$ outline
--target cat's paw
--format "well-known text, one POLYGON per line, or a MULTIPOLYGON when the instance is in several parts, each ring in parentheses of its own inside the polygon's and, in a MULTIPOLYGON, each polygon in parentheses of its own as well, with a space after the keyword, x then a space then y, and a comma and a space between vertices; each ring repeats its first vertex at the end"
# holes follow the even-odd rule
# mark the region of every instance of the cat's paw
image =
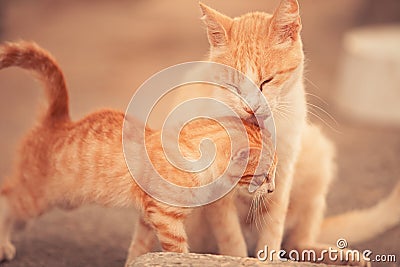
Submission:
POLYGON ((1 245, 0 246, 0 262, 3 261, 7 260, 8 261, 12 260, 15 256, 16 254, 16 250, 14 246, 9 242, 6 243, 1 245))

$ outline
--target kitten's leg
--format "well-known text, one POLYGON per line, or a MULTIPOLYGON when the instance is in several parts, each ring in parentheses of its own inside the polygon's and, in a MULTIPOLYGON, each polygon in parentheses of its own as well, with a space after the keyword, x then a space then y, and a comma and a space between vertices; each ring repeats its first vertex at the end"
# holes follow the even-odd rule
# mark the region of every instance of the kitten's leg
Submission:
POLYGON ((245 241, 242 233, 237 211, 234 201, 234 194, 232 191, 231 193, 210 205, 206 206, 204 210, 209 223, 217 242, 220 254, 234 256, 247 257, 247 250, 245 241))
POLYGON ((140 217, 137 221, 131 244, 128 251, 128 256, 126 262, 126 266, 139 256, 151 251, 152 251, 157 241, 157 239, 153 229, 140 217))
POLYGON ((38 196, 33 195, 31 191, 27 190, 24 183, 14 182, 19 180, 17 179, 8 179, 13 182, 5 182, 0 188, 0 260, 11 260, 15 255, 15 247, 11 244, 10 239, 11 233, 15 224, 23 224, 32 218, 34 218, 40 215, 45 211, 49 209, 49 205, 48 201, 41 201, 38 196))
POLYGON ((188 253, 188 245, 186 232, 184 226, 184 221, 186 217, 186 213, 190 210, 187 209, 170 206, 165 205, 158 202, 153 201, 150 203, 148 203, 145 209, 145 219, 152 227, 155 231, 163 251, 173 252, 188 253))
POLYGON ((13 226, 14 218, 13 218, 9 203, 6 197, 0 195, 0 262, 4 260, 11 260, 15 257, 16 251, 15 247, 12 244, 10 239, 11 237, 11 233, 13 226))

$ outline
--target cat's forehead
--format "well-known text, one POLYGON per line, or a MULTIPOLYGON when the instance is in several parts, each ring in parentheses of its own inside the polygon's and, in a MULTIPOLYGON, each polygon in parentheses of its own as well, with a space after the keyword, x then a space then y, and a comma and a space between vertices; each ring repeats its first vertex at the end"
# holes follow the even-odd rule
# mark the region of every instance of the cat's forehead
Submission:
POLYGON ((233 55, 232 59, 235 59, 230 62, 233 67, 249 76, 250 80, 257 81, 262 76, 261 69, 264 68, 268 68, 268 66, 271 62, 269 53, 270 47, 268 39, 272 15, 267 13, 257 12, 253 12, 234 19, 231 30, 230 35, 231 46, 230 46, 228 51, 233 55))
POLYGON ((234 19, 232 25, 231 32, 231 36, 232 40, 238 39, 243 40, 247 39, 255 41, 253 38, 256 37, 262 39, 267 38, 270 24, 271 23, 272 15, 267 13, 261 12, 252 12, 241 16, 234 19))

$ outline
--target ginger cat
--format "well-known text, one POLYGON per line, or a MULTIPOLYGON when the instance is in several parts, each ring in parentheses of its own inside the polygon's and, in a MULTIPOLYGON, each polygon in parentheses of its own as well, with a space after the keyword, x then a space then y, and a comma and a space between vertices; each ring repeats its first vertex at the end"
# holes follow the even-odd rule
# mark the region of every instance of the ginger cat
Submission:
MULTIPOLYGON (((128 153, 132 153, 147 183, 153 183, 153 177, 146 176, 150 167, 143 162, 143 152, 136 149, 138 135, 134 120, 124 120, 124 113, 110 110, 102 110, 91 114, 76 122, 71 121, 69 114, 68 93, 62 72, 52 57, 46 52, 33 43, 20 42, 0 45, 0 69, 15 66, 34 71, 38 74, 44 85, 48 103, 48 107, 34 128, 27 135, 21 145, 18 160, 12 175, 4 179, 0 188, 0 260, 11 260, 15 255, 15 249, 10 240, 13 224, 18 221, 28 221, 54 208, 72 209, 86 203, 95 203, 106 206, 135 206, 142 214, 141 222, 148 231, 154 231, 164 251, 188 252, 187 239, 183 222, 192 209, 167 205, 154 199, 143 191, 131 176, 125 161, 122 146, 122 128, 124 122, 128 124, 130 148, 128 153)), ((182 129, 180 137, 180 147, 183 154, 196 157, 199 152, 194 149, 204 137, 210 136, 215 143, 217 154, 215 160, 208 169, 200 173, 183 172, 170 165, 164 155, 159 132, 147 129, 145 139, 151 162, 157 166, 157 170, 172 183, 182 186, 191 187, 208 184, 227 168, 229 162, 233 167, 227 169, 228 178, 243 176, 238 183, 238 187, 248 187, 254 177, 267 178, 252 196, 259 197, 273 190, 276 158, 272 141, 268 138, 262 138, 260 128, 235 118, 222 118, 229 126, 230 137, 221 125, 210 119, 200 119, 190 122, 182 129), (241 146, 243 138, 237 125, 244 125, 247 133, 249 146, 241 146), (233 141, 238 143, 241 148, 237 151, 229 152, 233 141), (268 149, 266 154, 260 155, 262 144, 268 149), (259 163, 266 167, 256 169, 259 163), (240 173, 238 166, 246 171, 240 173)), ((137 255, 141 251, 132 251, 137 255)), ((134 258, 135 254, 127 257, 134 258)))
MULTIPOLYGON (((235 18, 231 18, 205 5, 200 3, 210 45, 209 61, 217 62, 233 67, 246 74, 260 89, 267 99, 274 117, 276 128, 278 164, 277 168, 275 192, 267 197, 265 205, 260 205, 261 226, 259 232, 246 220, 252 200, 248 197, 246 192, 236 197, 236 205, 221 202, 217 202, 212 205, 225 212, 217 212, 213 209, 206 208, 198 211, 188 219, 187 225, 190 244, 195 251, 217 253, 238 256, 254 255, 267 244, 269 249, 278 251, 281 247, 288 251, 296 248, 299 252, 308 249, 314 249, 317 253, 329 246, 335 247, 334 242, 341 237, 347 238, 349 242, 356 242, 373 236, 400 222, 400 209, 395 205, 400 199, 400 184, 389 197, 371 209, 337 216, 323 220, 326 198, 331 181, 335 174, 335 149, 332 143, 324 136, 319 128, 307 121, 307 108, 303 81, 304 57, 300 32, 302 26, 299 14, 299 6, 297 0, 282 0, 273 14, 254 12, 235 18), (372 218, 379 218, 380 222, 375 225, 370 223, 372 218), (200 219, 205 217, 209 221, 208 227, 200 219), (209 233, 213 231, 218 248, 209 233), (331 243, 325 246, 321 241, 331 243), (362 233, 356 230, 362 228, 362 233)), ((218 88, 201 95, 199 90, 187 90, 180 93, 171 104, 171 108, 186 100, 200 96, 210 96, 231 104, 244 119, 250 116, 246 111, 246 106, 237 98, 230 98, 225 91, 218 88)), ((331 262, 326 258, 326 263, 365 265, 365 262, 331 262)), ((200 111, 209 107, 197 107, 200 111)))

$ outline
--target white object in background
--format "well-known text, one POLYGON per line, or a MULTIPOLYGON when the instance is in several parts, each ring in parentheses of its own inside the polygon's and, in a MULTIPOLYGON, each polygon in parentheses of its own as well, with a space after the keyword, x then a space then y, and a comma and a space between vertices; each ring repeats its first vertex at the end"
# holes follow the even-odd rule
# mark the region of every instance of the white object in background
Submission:
POLYGON ((345 52, 340 71, 338 94, 337 97, 339 107, 350 117, 367 122, 376 122, 380 124, 395 124, 400 125, 400 25, 386 25, 384 26, 373 26, 355 29, 346 33, 343 44, 345 52))

